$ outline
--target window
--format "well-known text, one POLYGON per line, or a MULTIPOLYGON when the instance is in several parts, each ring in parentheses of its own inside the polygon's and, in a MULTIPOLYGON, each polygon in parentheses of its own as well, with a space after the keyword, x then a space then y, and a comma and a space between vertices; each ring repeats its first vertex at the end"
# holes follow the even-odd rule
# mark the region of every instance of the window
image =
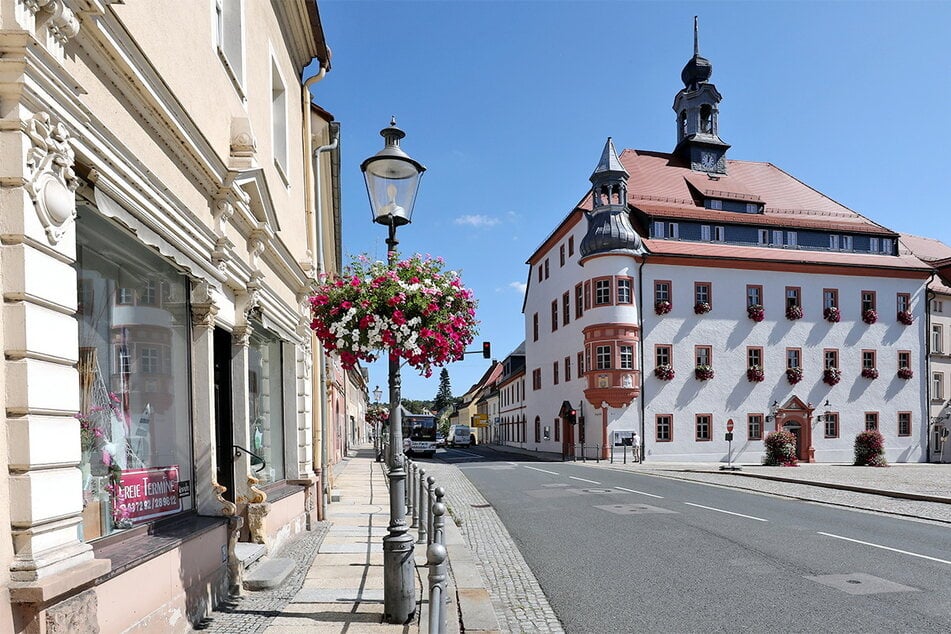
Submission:
POLYGON ((842 250, 851 251, 852 249, 852 236, 844 235, 841 238, 842 250))
POLYGON ((943 328, 941 324, 932 324, 932 352, 937 353, 943 353, 943 328))
POLYGON ((538 341, 539 337, 539 318, 538 313, 533 313, 533 341, 538 341))
POLYGON ((581 284, 575 285, 575 319, 580 319, 583 315, 584 310, 583 301, 584 296, 583 292, 583 288, 581 284))
POLYGON ((786 244, 789 246, 798 246, 798 235, 796 231, 786 231, 786 244))
POLYGON ((911 412, 898 412, 898 436, 911 436, 911 412))
POLYGON ((560 265, 562 268, 565 264, 566 258, 566 248, 563 243, 559 248, 560 265))
POLYGON ((608 305, 612 304, 611 295, 611 279, 597 279, 595 282, 595 306, 608 305))
POLYGON ((157 306, 158 304, 157 284, 155 280, 151 279, 145 282, 142 292, 139 304, 142 305, 153 306, 157 306))
POLYGON ((748 414, 748 440, 762 440, 763 428, 763 414, 748 414))
POLYGON ((932 400, 944 400, 944 374, 941 372, 934 372, 932 375, 932 394, 931 396, 932 400))
POLYGON ((722 210, 722 200, 718 199, 709 199, 709 208, 712 210, 722 210))
POLYGON ((283 374, 282 343, 278 338, 272 335, 260 325, 254 325, 248 347, 248 402, 250 451, 264 459, 266 467, 254 476, 266 483, 272 483, 284 479, 283 374))
POLYGON ((578 352, 576 356, 578 377, 581 377, 585 371, 584 357, 584 353, 578 352))
POLYGON ((573 256, 574 252, 574 240, 573 236, 569 236, 568 243, 568 255, 569 257, 573 256))
POLYGON ((158 348, 150 347, 140 347, 140 361, 141 365, 140 369, 143 374, 157 374, 161 372, 160 352, 158 348))
POLYGON ((559 316, 558 313, 558 301, 554 299, 551 303, 551 331, 554 332, 558 329, 559 316))
POLYGON ((559 419, 555 418, 553 426, 554 430, 554 441, 559 443, 560 439, 560 427, 561 427, 559 419))
POLYGON ((712 365, 712 348, 709 346, 695 346, 695 357, 697 366, 705 365, 707 366, 712 365))
POLYGON ((701 228, 701 241, 711 241, 711 225, 701 225, 700 230, 701 228))
POLYGON ((839 438, 839 417, 838 413, 829 412, 824 415, 824 434, 826 438, 839 438))
POLYGON ((897 312, 904 312, 910 310, 910 295, 907 293, 898 293, 896 297, 897 312))
POLYGON ((787 369, 794 368, 801 368, 801 349, 797 348, 786 348, 786 365, 787 369))
POLYGON ((758 305, 762 305, 762 286, 758 285, 747 285, 746 290, 747 302, 747 306, 758 305))
POLYGON ((632 303, 631 280, 630 278, 617 278, 617 304, 628 304, 632 303))
POLYGON ((758 243, 761 245, 767 245, 769 242, 769 231, 765 229, 760 229, 758 232, 758 243))
POLYGON ((549 440, 551 439, 551 430, 550 426, 544 426, 543 436, 544 440, 548 441, 549 440))
POLYGON ((679 239, 679 227, 678 223, 671 222, 667 224, 667 233, 668 233, 667 237, 674 239, 679 239))
POLYGON ((862 350, 862 368, 863 370, 876 368, 876 352, 873 350, 862 350))
POLYGON ((271 78, 271 107, 272 129, 272 149, 275 163, 279 170, 282 177, 287 181, 288 147, 287 102, 285 84, 274 61, 272 59, 271 78))
POLYGON ((760 347, 747 347, 747 368, 751 368, 755 366, 762 368, 763 362, 763 349, 760 347))
POLYGON ((712 304, 712 299, 711 284, 707 282, 695 282, 695 303, 699 304, 702 303, 712 304))
POLYGON ((570 356, 564 358, 564 380, 567 382, 571 380, 571 360, 570 356))
POLYGON ((243 89, 244 81, 243 54, 243 0, 216 0, 215 7, 215 43, 220 57, 229 76, 242 98, 244 97, 243 89))
POLYGON ((542 388, 541 369, 537 368, 532 371, 532 380, 533 390, 538 390, 542 388))
POLYGON ((539 282, 543 281, 544 269, 542 264, 539 264, 538 269, 538 280, 539 282))
POLYGON ((619 345, 619 369, 624 370, 633 370, 633 345, 619 345))
POLYGON ((865 412, 865 431, 878 431, 879 416, 878 412, 865 412))
POLYGON ((590 307, 590 281, 585 281, 583 286, 584 300, 584 310, 588 310, 590 307))
POLYGON ((128 377, 131 371, 131 359, 128 347, 124 344, 116 344, 113 348, 113 373, 128 377))
POLYGON ((712 437, 711 422, 711 415, 707 414, 697 414, 695 420, 695 441, 710 441, 712 437))
POLYGON ((943 313, 943 300, 933 300, 932 304, 932 308, 933 312, 938 313, 943 313))
POLYGON ((783 243, 783 230, 772 230, 772 244, 779 245, 781 246, 783 243))
POLYGON ((898 351, 898 368, 911 368, 911 351, 898 351))
POLYGON ((801 299, 800 295, 801 291, 799 287, 785 287, 785 304, 786 308, 797 307, 801 306, 801 299))
POLYGON ((559 364, 557 360, 553 364, 553 385, 559 385, 559 375, 560 377, 559 368, 559 364))
POLYGON ((653 230, 652 237, 655 238, 665 238, 665 223, 661 221, 655 221, 652 225, 653 230))
POLYGON ((893 240, 890 238, 883 238, 882 241, 882 252, 888 254, 892 254, 893 250, 893 240))
POLYGON ((829 250, 839 250, 839 236, 834 234, 829 236, 829 250))
POLYGON ((596 370, 602 370, 611 369, 611 346, 607 345, 596 346, 596 370))
POLYGON ((540 418, 536 416, 534 423, 534 438, 535 436, 534 443, 541 443, 541 431, 540 418))
POLYGON ((823 289, 823 309, 830 308, 838 307, 838 290, 826 288, 827 289, 823 289))
POLYGON ((871 237, 869 241, 869 248, 870 252, 878 252, 880 249, 879 243, 879 238, 875 237, 871 237))
POLYGON ((671 281, 655 281, 654 286, 654 296, 655 302, 667 301, 671 301, 671 281))
POLYGON ((745 209, 747 213, 754 214, 759 212, 759 205, 755 203, 747 203, 745 209))
POLYGON ((549 279, 549 274, 550 270, 549 265, 549 260, 547 257, 544 262, 544 279, 549 279))
POLYGON ((861 309, 863 313, 868 310, 876 310, 876 295, 875 291, 861 291, 861 309))
POLYGON ((672 346, 668 345, 655 345, 655 366, 668 365, 672 365, 672 346))
POLYGON ((723 242, 725 239, 725 228, 722 226, 714 226, 714 241, 723 242))
POLYGON ((570 295, 568 292, 564 292, 562 298, 562 317, 563 325, 568 325, 570 321, 570 314, 571 310, 570 301, 570 295))
POLYGON ((825 349, 824 352, 824 369, 837 368, 839 367, 838 358, 838 349, 825 349))
POLYGON ((668 442, 672 441, 672 415, 668 414, 658 414, 655 418, 655 436, 657 442, 668 442))
POLYGON ((117 290, 117 299, 116 303, 122 305, 133 305, 135 302, 135 294, 133 288, 123 287, 119 287, 117 290))

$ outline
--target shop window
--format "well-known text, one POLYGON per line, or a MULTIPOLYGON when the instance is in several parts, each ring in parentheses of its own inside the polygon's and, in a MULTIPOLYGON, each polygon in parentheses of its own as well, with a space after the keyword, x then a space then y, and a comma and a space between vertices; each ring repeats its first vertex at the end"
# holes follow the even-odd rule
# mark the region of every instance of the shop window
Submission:
POLYGON ((148 521, 192 509, 192 470, 189 365, 189 319, 186 278, 163 259, 87 207, 81 205, 77 222, 77 270, 78 286, 89 309, 77 315, 79 336, 78 366, 80 402, 79 420, 81 444, 80 467, 83 500, 82 539, 89 541, 148 521), (154 306, 136 306, 134 289, 147 289, 158 281, 176 301, 154 306))
POLYGON ((266 484, 284 479, 283 380, 281 340, 269 333, 260 325, 254 324, 248 352, 250 450, 258 457, 252 457, 251 466, 257 478, 266 484))

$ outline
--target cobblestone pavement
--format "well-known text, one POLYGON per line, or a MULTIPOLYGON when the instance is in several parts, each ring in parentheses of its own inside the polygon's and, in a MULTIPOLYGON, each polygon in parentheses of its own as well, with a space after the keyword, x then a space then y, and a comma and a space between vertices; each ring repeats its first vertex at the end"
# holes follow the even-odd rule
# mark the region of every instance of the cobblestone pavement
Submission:
POLYGON ((194 629, 211 634, 256 634, 264 631, 296 595, 302 586, 319 547, 330 528, 330 522, 315 522, 312 531, 304 533, 288 541, 272 556, 294 559, 299 563, 288 578, 279 587, 265 591, 247 592, 235 602, 225 602, 194 629))
POLYGON ((485 499, 456 466, 434 462, 426 464, 427 474, 436 476, 437 486, 445 487, 447 504, 477 562, 491 596, 501 631, 526 633, 541 632, 564 632, 563 627, 554 613, 536 578, 529 568, 503 523, 485 499))

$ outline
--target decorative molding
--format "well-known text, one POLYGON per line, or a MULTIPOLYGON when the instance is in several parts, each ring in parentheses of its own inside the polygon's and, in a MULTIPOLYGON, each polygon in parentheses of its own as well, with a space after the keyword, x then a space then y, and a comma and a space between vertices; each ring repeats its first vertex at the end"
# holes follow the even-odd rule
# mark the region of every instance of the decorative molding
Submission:
POLYGON ((249 348, 250 338, 254 331, 252 326, 246 323, 242 325, 234 325, 232 332, 232 346, 247 348, 248 346, 249 348))
POLYGON ((236 515, 237 508, 235 504, 224 498, 223 494, 227 491, 227 488, 220 484, 216 481, 212 479, 212 485, 215 496, 221 505, 222 505, 221 510, 222 515, 230 517, 236 515))
POLYGON ((193 324, 196 326, 210 328, 214 326, 215 318, 219 310, 217 299, 217 292, 206 281, 198 281, 192 283, 191 296, 191 305, 193 324))
POLYGON ((33 16, 38 30, 44 26, 49 32, 53 40, 62 46, 66 41, 79 33, 80 25, 76 16, 63 0, 22 0, 23 4, 33 16))
POLYGON ((267 499, 267 493, 257 488, 256 485, 261 481, 253 476, 249 475, 247 480, 250 493, 251 494, 248 501, 249 504, 264 504, 267 499))
POLYGON ((230 155, 229 168, 238 170, 253 168, 257 166, 256 154, 257 150, 256 140, 251 126, 250 119, 246 117, 233 117, 231 121, 230 134, 230 155))
POLYGON ((50 244, 55 245, 60 241, 76 215, 75 192, 80 183, 73 169, 74 153, 70 145, 69 131, 63 123, 53 124, 50 115, 40 111, 25 123, 25 132, 33 144, 26 153, 26 177, 24 186, 34 204, 37 215, 46 232, 50 244))

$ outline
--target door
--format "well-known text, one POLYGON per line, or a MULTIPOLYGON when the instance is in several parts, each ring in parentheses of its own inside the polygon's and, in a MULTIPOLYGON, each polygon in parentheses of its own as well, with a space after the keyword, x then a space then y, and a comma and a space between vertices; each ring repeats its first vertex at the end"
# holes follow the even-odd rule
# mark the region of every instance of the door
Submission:
POLYGON ((217 482, 228 489, 223 496, 228 500, 234 502, 234 459, 233 434, 232 385, 232 335, 221 327, 215 327, 214 336, 214 404, 216 440, 217 482))

